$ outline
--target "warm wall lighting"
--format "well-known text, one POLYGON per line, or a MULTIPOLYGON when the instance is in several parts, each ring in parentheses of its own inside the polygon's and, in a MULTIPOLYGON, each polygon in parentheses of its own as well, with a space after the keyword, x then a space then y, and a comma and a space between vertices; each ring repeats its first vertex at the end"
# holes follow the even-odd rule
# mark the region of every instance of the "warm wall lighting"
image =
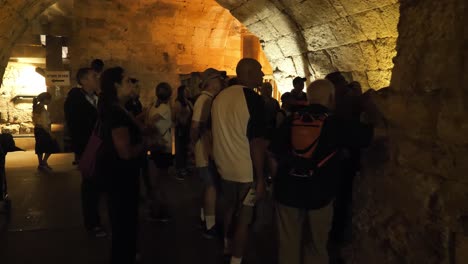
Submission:
POLYGON ((45 78, 36 72, 36 66, 31 64, 16 62, 10 62, 7 67, 5 73, 2 85, 2 88, 6 91, 13 97, 17 95, 37 95, 48 90, 45 82, 45 78))

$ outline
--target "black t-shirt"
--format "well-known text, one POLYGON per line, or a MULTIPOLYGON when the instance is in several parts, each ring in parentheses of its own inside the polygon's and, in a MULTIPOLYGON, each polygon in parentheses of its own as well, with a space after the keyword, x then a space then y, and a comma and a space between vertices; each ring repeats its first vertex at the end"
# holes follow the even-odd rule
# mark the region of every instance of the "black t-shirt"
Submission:
POLYGON ((256 93, 251 89, 244 87, 243 90, 247 106, 249 113, 249 119, 247 127, 247 136, 250 141, 256 138, 264 138, 266 134, 266 129, 265 108, 265 104, 261 96, 256 93))
POLYGON ((274 98, 268 97, 262 97, 264 101, 265 107, 265 117, 267 128, 271 129, 276 127, 276 120, 277 114, 280 110, 280 107, 278 101, 277 102, 274 98))
MULTIPOLYGON (((279 164, 277 175, 275 182, 275 199, 281 203, 291 207, 307 209, 316 209, 324 207, 333 200, 342 181, 340 168, 341 162, 339 151, 346 147, 361 148, 367 146, 372 138, 373 132, 372 128, 359 122, 346 121, 332 115, 325 120, 315 153, 314 154, 315 160, 310 162, 318 162, 322 160, 334 151, 338 153, 325 163, 313 176, 306 178, 295 177, 289 175, 291 158, 290 131, 290 127, 292 120, 292 116, 288 117, 275 134, 271 144, 270 149, 275 156, 279 164)), ((309 105, 306 110, 314 114, 320 114, 329 113, 328 109, 320 105, 309 105)))
POLYGON ((119 128, 128 128, 130 138, 130 142, 133 146, 142 142, 142 134, 131 114, 122 107, 116 104, 104 108, 101 112, 100 120, 101 122, 101 136, 103 140, 103 154, 101 155, 102 159, 102 163, 108 171, 119 174, 128 172, 130 170, 138 169, 140 163, 138 158, 127 160, 122 159, 119 157, 114 145, 112 137, 112 130, 119 128))
POLYGON ((307 95, 306 93, 302 91, 298 91, 294 89, 290 92, 292 96, 292 98, 296 101, 307 101, 307 95))

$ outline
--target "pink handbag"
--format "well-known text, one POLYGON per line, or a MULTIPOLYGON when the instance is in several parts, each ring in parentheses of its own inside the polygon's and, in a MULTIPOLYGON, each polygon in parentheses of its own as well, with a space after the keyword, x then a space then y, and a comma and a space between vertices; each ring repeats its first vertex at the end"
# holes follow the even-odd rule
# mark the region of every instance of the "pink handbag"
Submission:
POLYGON ((99 135, 100 135, 101 126, 101 122, 98 120, 93 130, 83 153, 79 161, 78 168, 82 174, 83 178, 90 178, 94 176, 96 168, 96 164, 98 156, 99 151, 102 145, 103 141, 99 135))

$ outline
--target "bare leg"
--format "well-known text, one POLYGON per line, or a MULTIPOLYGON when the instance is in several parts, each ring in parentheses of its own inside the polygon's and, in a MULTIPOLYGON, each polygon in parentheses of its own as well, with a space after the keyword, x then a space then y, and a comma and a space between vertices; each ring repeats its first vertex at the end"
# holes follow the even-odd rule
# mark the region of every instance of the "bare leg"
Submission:
POLYGON ((232 208, 226 208, 226 210, 224 214, 224 240, 225 238, 224 245, 224 253, 227 254, 231 254, 231 244, 230 246, 231 238, 229 237, 229 233, 232 228, 231 226, 232 222, 233 215, 234 213, 234 209, 232 208))
POLYGON ((215 215, 216 199, 217 195, 215 186, 207 186, 205 190, 204 205, 204 209, 205 215, 209 216, 213 216, 215 215))
POLYGON ((48 166, 48 162, 47 162, 49 158, 51 155, 51 153, 45 153, 43 160, 43 165, 44 163, 47 167, 48 166))
POLYGON ((248 236, 248 224, 244 223, 241 221, 239 221, 236 226, 233 243, 233 246, 232 255, 237 258, 242 258, 244 253, 247 240, 248 236))

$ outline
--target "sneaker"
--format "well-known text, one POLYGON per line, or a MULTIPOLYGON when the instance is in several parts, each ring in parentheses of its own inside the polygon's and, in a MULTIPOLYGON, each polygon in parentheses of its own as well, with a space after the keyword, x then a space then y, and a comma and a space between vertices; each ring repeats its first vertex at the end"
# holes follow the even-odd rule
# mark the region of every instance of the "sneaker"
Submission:
POLYGON ((218 233, 216 229, 216 226, 213 226, 213 227, 207 230, 205 228, 205 231, 203 233, 203 237, 205 237, 207 239, 213 239, 217 237, 218 235, 218 233))
POLYGON ((91 234, 90 235, 96 238, 103 238, 107 236, 107 232, 101 227, 100 226, 93 228, 94 229, 87 231, 91 234))

